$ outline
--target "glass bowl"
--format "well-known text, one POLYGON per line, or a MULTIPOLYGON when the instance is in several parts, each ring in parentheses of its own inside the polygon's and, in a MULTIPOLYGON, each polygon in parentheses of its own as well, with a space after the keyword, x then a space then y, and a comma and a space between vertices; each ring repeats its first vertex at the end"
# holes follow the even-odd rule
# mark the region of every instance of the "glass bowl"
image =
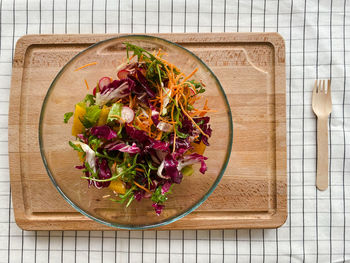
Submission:
POLYGON ((165 225, 184 217, 202 204, 214 190, 224 173, 231 152, 233 131, 231 113, 227 99, 220 82, 206 64, 190 51, 174 43, 157 37, 141 35, 133 35, 117 37, 99 42, 89 47, 75 56, 62 68, 53 81, 44 100, 41 111, 39 129, 39 139, 41 155, 49 176, 56 188, 69 204, 82 214, 100 223, 113 227, 124 229, 145 229, 165 225), (186 75, 191 73, 197 66, 198 70, 193 78, 201 79, 206 86, 204 98, 208 98, 209 106, 217 112, 208 115, 212 118, 210 122, 213 132, 204 155, 208 157, 207 164, 208 170, 203 176, 195 166, 195 173, 191 176, 184 176, 183 181, 173 187, 173 192, 165 204, 165 209, 158 217, 151 205, 151 200, 144 199, 139 202, 135 201, 127 208, 122 204, 113 202, 102 197, 113 193, 109 188, 97 189, 93 187, 88 187, 87 181, 81 178, 81 171, 73 168, 80 163, 77 153, 68 145, 68 140, 75 140, 71 134, 72 120, 67 124, 63 124, 63 114, 74 110, 74 105, 83 99, 87 92, 85 84, 85 79, 90 85, 90 93, 100 78, 104 76, 110 76, 116 79, 116 69, 126 55, 126 49, 122 42, 130 42, 152 51, 160 48, 167 53, 166 59, 180 68, 186 75), (78 71, 74 69, 95 61, 97 64, 86 67, 78 71))

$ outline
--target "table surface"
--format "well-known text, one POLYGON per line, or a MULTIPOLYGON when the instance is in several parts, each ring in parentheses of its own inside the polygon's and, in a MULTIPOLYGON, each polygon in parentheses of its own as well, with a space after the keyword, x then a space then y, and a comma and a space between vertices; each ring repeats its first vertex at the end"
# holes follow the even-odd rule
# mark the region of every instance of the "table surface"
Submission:
POLYGON ((0 189, 0 262, 304 262, 343 262, 350 259, 350 129, 349 42, 350 10, 349 1, 253 0, 249 1, 237 0, 199 0, 195 1, 185 0, 118 1, 106 0, 48 0, 0 0, 0 189), (9 180, 8 157, 8 109, 13 51, 18 38, 26 34, 105 33, 207 32, 279 32, 286 40, 287 104, 288 184, 288 206, 289 216, 285 224, 278 229, 253 230, 145 231, 21 231, 14 221, 9 180), (316 164, 316 120, 311 109, 311 92, 315 79, 332 79, 333 110, 329 123, 330 186, 325 192, 317 191, 315 186, 316 164))

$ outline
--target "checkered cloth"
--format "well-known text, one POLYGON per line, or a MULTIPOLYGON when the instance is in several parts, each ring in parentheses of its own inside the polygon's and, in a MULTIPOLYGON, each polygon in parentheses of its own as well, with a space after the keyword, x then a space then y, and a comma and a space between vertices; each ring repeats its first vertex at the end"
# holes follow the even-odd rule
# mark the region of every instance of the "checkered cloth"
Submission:
POLYGON ((297 1, 267 0, 218 0, 165 0, 131 0, 127 1, 119 0, 0 0, 1 27, 0 50, 0 230, 0 262, 200 262, 343 262, 350 259, 350 102, 349 69, 350 5, 344 0, 297 1), (248 31, 260 32, 267 31, 278 31, 286 39, 287 105, 288 183, 288 208, 289 216, 284 226, 278 229, 254 230, 146 231, 64 231, 22 231, 15 225, 10 195, 8 152, 8 115, 11 66, 15 44, 18 38, 26 34, 97 33, 210 32, 244 32, 248 31), (311 91, 315 79, 332 79, 333 110, 329 123, 330 184, 327 191, 321 192, 315 189, 316 155, 316 121, 311 109, 311 91))

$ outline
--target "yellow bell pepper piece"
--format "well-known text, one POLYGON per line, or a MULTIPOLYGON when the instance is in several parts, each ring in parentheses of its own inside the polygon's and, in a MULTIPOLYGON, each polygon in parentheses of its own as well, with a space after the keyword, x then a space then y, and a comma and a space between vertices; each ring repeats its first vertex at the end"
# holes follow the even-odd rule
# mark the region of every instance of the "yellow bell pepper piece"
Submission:
POLYGON ((108 116, 110 109, 111 108, 104 105, 101 111, 99 119, 97 124, 98 126, 102 126, 102 125, 106 124, 108 116))
POLYGON ((193 148, 188 151, 188 154, 195 153, 199 153, 197 154, 203 155, 204 152, 206 148, 206 146, 202 141, 198 144, 199 143, 191 143, 191 145, 193 148))
POLYGON ((83 118, 86 112, 86 110, 84 107, 77 104, 75 106, 74 120, 73 118, 72 135, 75 136, 76 136, 84 131, 84 127, 79 118, 83 118))
POLYGON ((111 181, 110 186, 109 184, 109 188, 119 194, 125 194, 126 190, 126 187, 124 182, 118 179, 117 180, 111 181))
POLYGON ((84 153, 82 152, 78 152, 78 156, 81 162, 84 163, 85 161, 85 157, 83 157, 84 153))

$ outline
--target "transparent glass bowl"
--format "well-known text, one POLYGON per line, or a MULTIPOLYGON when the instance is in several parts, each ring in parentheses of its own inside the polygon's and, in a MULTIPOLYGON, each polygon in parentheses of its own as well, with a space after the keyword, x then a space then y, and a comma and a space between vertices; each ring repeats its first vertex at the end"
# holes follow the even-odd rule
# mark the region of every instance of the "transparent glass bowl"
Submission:
POLYGON ((49 89, 44 100, 41 111, 39 129, 39 139, 41 155, 49 176, 54 185, 67 202, 79 212, 100 223, 113 227, 125 229, 142 229, 155 227, 171 223, 185 216, 203 203, 213 191, 223 176, 231 152, 233 128, 230 108, 222 87, 214 74, 195 54, 176 44, 160 38, 142 35, 132 35, 113 38, 99 42, 89 47, 71 59, 56 76, 49 89), (193 78, 200 79, 207 85, 201 104, 208 98, 210 108, 217 111, 209 115, 211 118, 210 122, 213 132, 209 141, 211 146, 206 149, 204 155, 208 157, 207 164, 208 170, 203 176, 196 166, 194 175, 185 177, 181 184, 173 186, 173 192, 165 204, 165 208, 160 216, 156 216, 150 200, 135 201, 126 209, 124 204, 114 202, 102 197, 113 193, 109 188, 99 189, 88 187, 87 181, 81 178, 81 171, 73 167, 80 164, 77 154, 68 144, 68 140, 74 140, 71 134, 72 120, 67 124, 63 124, 63 114, 74 110, 74 105, 85 97, 86 93, 85 79, 90 85, 90 93, 100 78, 104 76, 110 76, 116 79, 116 69, 126 55, 126 49, 122 42, 129 42, 140 46, 148 50, 156 50, 160 48, 167 53, 166 59, 179 67, 186 74, 190 74, 197 66, 198 70, 193 78), (98 63, 77 71, 75 69, 92 62, 98 63))

